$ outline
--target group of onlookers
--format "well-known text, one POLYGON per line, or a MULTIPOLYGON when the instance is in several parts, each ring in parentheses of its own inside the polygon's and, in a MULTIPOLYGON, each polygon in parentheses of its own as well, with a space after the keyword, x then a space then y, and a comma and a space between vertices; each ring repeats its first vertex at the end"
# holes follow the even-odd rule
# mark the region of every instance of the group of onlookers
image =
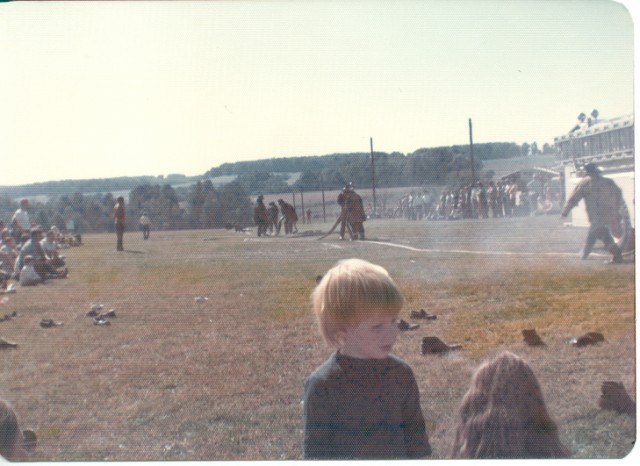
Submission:
POLYGON ((490 218, 502 218, 535 215, 554 214, 559 213, 563 202, 560 192, 550 183, 546 183, 540 176, 536 175, 525 187, 519 184, 515 178, 508 178, 495 182, 490 180, 486 185, 481 182, 451 190, 443 190, 427 218, 435 220, 477 219, 490 218))
POLYGON ((66 246, 79 243, 79 238, 64 237, 55 225, 46 232, 39 226, 31 223, 28 211, 29 203, 28 199, 23 199, 18 210, 14 214, 10 223, 10 228, 5 228, 4 222, 0 221, 0 286, 5 290, 9 285, 9 281, 13 279, 19 282, 23 286, 31 286, 55 278, 66 278, 68 271, 65 267, 65 257, 59 254, 59 250, 62 246, 61 242, 66 246))

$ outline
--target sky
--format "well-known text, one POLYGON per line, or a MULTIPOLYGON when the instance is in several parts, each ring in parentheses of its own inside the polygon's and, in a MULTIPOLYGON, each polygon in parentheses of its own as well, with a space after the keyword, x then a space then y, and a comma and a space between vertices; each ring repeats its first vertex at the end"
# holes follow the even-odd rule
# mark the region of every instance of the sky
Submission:
POLYGON ((44 181, 172 174, 199 175, 226 162, 270 158, 370 151, 370 137, 375 151, 410 153, 420 148, 469 144, 469 118, 473 126, 473 142, 549 143, 575 126, 578 114, 598 110, 602 119, 634 113, 634 47, 633 20, 639 17, 633 0, 476 0, 264 1, 136 2, 0 2, 0 185, 18 185, 44 181))

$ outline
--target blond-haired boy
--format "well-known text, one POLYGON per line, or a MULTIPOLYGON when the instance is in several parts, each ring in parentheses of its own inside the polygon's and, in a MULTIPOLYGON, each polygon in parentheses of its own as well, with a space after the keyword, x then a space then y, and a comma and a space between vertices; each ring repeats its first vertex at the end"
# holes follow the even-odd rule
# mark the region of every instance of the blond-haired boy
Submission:
POLYGON ((304 458, 346 459, 418 458, 430 455, 431 451, 420 406, 419 391, 413 372, 407 363, 390 353, 398 333, 397 317, 405 301, 401 293, 385 269, 360 259, 349 259, 340 262, 326 273, 312 294, 313 306, 323 337, 336 351, 304 381, 304 458))

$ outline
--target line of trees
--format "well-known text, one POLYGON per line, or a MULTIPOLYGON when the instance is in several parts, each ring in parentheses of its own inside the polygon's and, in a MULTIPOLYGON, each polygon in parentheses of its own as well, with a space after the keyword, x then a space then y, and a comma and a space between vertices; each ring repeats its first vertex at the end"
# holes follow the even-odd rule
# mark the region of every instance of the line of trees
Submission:
MULTIPOLYGON (((135 225, 143 210, 149 214, 156 228, 169 229, 218 228, 239 224, 243 226, 252 224, 252 208, 251 195, 339 189, 351 181, 357 186, 370 186, 372 182, 371 158, 369 152, 318 156, 282 158, 224 164, 210 170, 201 177, 187 177, 178 174, 165 177, 128 177, 100 180, 83 180, 52 182, 10 187, 0 187, 0 217, 7 225, 18 205, 17 198, 27 196, 31 199, 31 219, 45 228, 55 225, 64 230, 71 225, 75 233, 113 231, 112 211, 116 196, 128 192, 127 212, 129 225, 135 225), (211 178, 234 175, 235 181, 216 187, 212 184, 211 178), (300 174, 297 180, 291 184, 290 173, 300 174)), ((492 173, 481 172, 484 160, 520 157, 540 153, 536 144, 488 143, 474 145, 474 164, 472 168, 468 145, 418 149, 411 154, 375 152, 376 187, 442 186, 459 186, 469 184, 473 171, 479 179, 491 179, 492 173)), ((543 153, 552 151, 546 144, 543 153)))
MULTIPOLYGON (((128 230, 135 229, 140 215, 146 211, 152 219, 154 228, 163 229, 181 229, 222 228, 237 224, 245 226, 252 222, 252 206, 249 194, 236 182, 232 182, 216 189, 210 181, 199 181, 189 187, 176 189, 168 184, 141 184, 130 191, 126 205, 128 230)), ((35 198, 31 198, 29 210, 31 221, 46 229, 55 224, 62 232, 77 233, 113 231, 113 208, 115 204, 115 197, 111 192, 102 194, 87 194, 77 193, 70 195, 53 196, 45 201, 40 201, 35 198)), ((9 228, 11 218, 18 207, 18 201, 3 193, 0 197, 0 218, 9 228)))
MULTIPOLYGON (((298 190, 312 191, 322 189, 338 189, 351 181, 357 186, 371 186, 371 153, 351 153, 320 156, 280 158, 265 160, 227 163, 211 169, 204 176, 213 178, 220 176, 237 175, 237 180, 249 193, 277 193, 298 190), (285 173, 301 173, 293 185, 288 183, 285 173)), ((380 187, 403 187, 425 185, 457 185, 466 184, 471 178, 472 171, 469 145, 452 146, 432 148, 421 148, 407 155, 397 152, 390 153, 375 152, 376 185, 380 187)), ((499 143, 474 144, 474 171, 480 173, 484 160, 505 159, 552 152, 552 148, 546 143, 541 152, 535 142, 531 144, 499 143)))

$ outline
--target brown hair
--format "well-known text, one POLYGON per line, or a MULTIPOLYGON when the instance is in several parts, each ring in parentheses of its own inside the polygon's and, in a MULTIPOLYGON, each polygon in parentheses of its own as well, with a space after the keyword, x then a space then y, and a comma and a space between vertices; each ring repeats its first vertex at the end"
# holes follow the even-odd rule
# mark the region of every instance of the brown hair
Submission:
POLYGON ((547 411, 540 385, 532 369, 524 360, 512 353, 505 351, 492 360, 481 365, 472 377, 471 385, 463 400, 459 410, 454 443, 451 453, 452 458, 565 458, 569 456, 568 451, 560 441, 557 427, 547 411))
POLYGON ((18 420, 14 410, 4 401, 0 400, 0 456, 9 459, 17 436, 20 434, 18 420))
POLYGON ((404 300, 400 291, 384 268, 360 259, 348 259, 339 262, 323 276, 312 294, 313 308, 318 320, 321 333, 326 341, 331 345, 339 348, 342 343, 339 338, 340 330, 344 330, 348 325, 360 322, 369 317, 380 315, 392 315, 397 316, 402 308, 404 300))

